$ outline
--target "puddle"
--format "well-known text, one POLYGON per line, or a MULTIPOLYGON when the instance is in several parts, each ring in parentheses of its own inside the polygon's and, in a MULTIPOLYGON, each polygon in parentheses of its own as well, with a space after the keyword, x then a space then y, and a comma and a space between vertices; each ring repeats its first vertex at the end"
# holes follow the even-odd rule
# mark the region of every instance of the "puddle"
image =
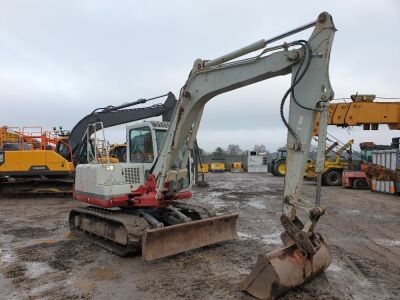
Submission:
POLYGON ((251 200, 247 202, 249 206, 250 206, 257 209, 265 209, 267 208, 265 204, 264 205, 263 201, 257 200, 251 200))
POLYGON ((54 283, 49 283, 45 284, 33 287, 31 290, 31 292, 32 296, 39 295, 46 291, 48 291, 54 289, 55 285, 54 283))
POLYGON ((221 192, 211 192, 213 193, 209 193, 204 196, 203 196, 202 200, 206 202, 215 203, 213 202, 217 201, 217 198, 224 194, 221 192))
POLYGON ((32 278, 37 278, 46 273, 53 271, 53 270, 47 263, 41 262, 28 262, 24 265, 26 266, 25 277, 32 278))
POLYGON ((73 237, 72 233, 69 231, 65 232, 64 232, 63 236, 65 237, 63 238, 69 238, 73 237))
POLYGON ((263 235, 261 239, 261 240, 269 245, 282 245, 282 242, 280 236, 281 233, 279 232, 276 233, 263 235))
POLYGON ((221 192, 212 192, 214 193, 207 194, 202 200, 202 201, 207 202, 213 204, 215 208, 223 208, 227 206, 227 204, 219 199, 218 197, 219 197, 224 194, 221 192))
POLYGON ((86 279, 82 278, 76 278, 74 281, 75 286, 78 287, 79 290, 85 293, 91 293, 95 288, 95 284, 92 282, 86 279))
POLYGON ((238 232, 238 235, 239 239, 246 240, 259 240, 268 245, 282 245, 282 242, 280 238, 280 233, 276 233, 263 235, 261 237, 257 235, 258 236, 255 236, 251 234, 240 232, 238 232))
POLYGON ((221 188, 231 190, 234 188, 234 183, 230 182, 227 183, 219 186, 219 188, 221 188))
POLYGON ((3 250, 0 249, 0 261, 3 263, 11 263, 15 262, 16 258, 14 253, 12 252, 7 251, 3 250))
POLYGON ((6 234, 12 235, 17 238, 35 238, 48 235, 51 233, 51 230, 45 228, 39 227, 32 227, 26 226, 22 228, 12 228, 5 231, 3 232, 6 234))
POLYGON ((343 269, 339 266, 337 264, 331 263, 327 270, 329 271, 336 272, 342 272, 343 269))
POLYGON ((113 268, 109 267, 94 267, 96 268, 92 268, 88 273, 89 276, 97 280, 111 280, 115 279, 119 277, 119 273, 116 272, 113 268))
POLYGON ((360 215, 361 213, 361 211, 357 209, 348 209, 350 210, 345 210, 346 213, 352 215, 360 215))
POLYGON ((383 246, 396 247, 400 247, 400 240, 386 239, 374 239, 374 241, 378 244, 383 246))
POLYGON ((239 239, 246 240, 250 239, 254 239, 255 238, 251 235, 246 233, 238 232, 238 235, 239 239))
POLYGON ((229 198, 235 199, 239 197, 238 196, 233 194, 228 194, 224 195, 224 197, 229 198))
POLYGON ((59 240, 53 239, 48 239, 44 240, 38 240, 37 243, 50 244, 54 244, 59 242, 59 240))

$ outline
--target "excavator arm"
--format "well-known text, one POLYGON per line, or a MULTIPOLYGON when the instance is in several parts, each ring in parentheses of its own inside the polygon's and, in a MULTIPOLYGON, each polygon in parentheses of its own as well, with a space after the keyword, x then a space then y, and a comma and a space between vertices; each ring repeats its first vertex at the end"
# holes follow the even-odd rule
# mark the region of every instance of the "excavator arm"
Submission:
MULTIPOLYGON (((81 119, 73 128, 66 142, 67 146, 62 143, 59 144, 58 153, 66 159, 71 160, 71 151, 72 153, 73 163, 76 164, 85 162, 86 156, 86 140, 85 136, 89 124, 99 123, 103 123, 103 128, 107 128, 118 125, 145 119, 153 117, 162 116, 163 121, 169 121, 176 105, 177 101, 173 93, 169 92, 168 94, 149 99, 140 99, 136 101, 116 106, 110 106, 95 110, 90 114, 81 119), (158 104, 148 107, 132 109, 126 109, 129 107, 140 104, 144 104, 148 101, 167 96, 167 98, 163 104, 158 104)), ((101 128, 97 126, 96 130, 100 130, 101 128)))
POLYGON ((321 237, 314 233, 314 229, 324 210, 319 204, 320 184, 317 190, 317 206, 301 198, 305 163, 307 158, 313 133, 313 127, 316 114, 321 112, 317 164, 318 172, 322 174, 326 144, 327 107, 334 94, 330 84, 328 70, 331 47, 336 29, 329 14, 321 13, 316 21, 266 41, 262 40, 213 60, 196 60, 188 79, 182 88, 176 109, 159 155, 148 178, 149 183, 156 181, 157 198, 161 202, 176 199, 182 187, 182 183, 187 173, 186 164, 189 153, 192 149, 200 123, 205 104, 217 95, 278 76, 292 74, 292 84, 282 99, 280 113, 283 121, 288 130, 286 170, 283 206, 281 221, 286 230, 282 238, 286 246, 284 250, 261 258, 254 271, 241 283, 241 287, 253 295, 262 299, 283 294, 289 289, 302 283, 327 267, 330 262, 330 256, 321 237), (308 41, 302 40, 286 43, 266 49, 268 44, 311 27, 315 27, 308 41), (289 119, 284 118, 283 109, 286 98, 290 95, 289 119), (262 51, 256 56, 239 60, 235 59, 258 50, 262 51), (306 212, 307 217, 301 221, 296 213, 299 209, 306 212), (283 274, 292 271, 296 275, 289 278, 283 274), (271 272, 266 283, 265 272, 271 272))

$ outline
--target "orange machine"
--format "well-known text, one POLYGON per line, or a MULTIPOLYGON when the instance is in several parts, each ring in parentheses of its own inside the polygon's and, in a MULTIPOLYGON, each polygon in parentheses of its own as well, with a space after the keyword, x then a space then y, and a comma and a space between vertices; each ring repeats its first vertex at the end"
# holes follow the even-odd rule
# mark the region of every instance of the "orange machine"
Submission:
MULTIPOLYGON (((328 125, 334 125, 343 127, 356 126, 361 126, 362 124, 364 130, 378 130, 380 124, 386 124, 390 129, 395 130, 400 129, 400 102, 387 102, 375 101, 376 97, 375 95, 352 95, 351 98, 352 102, 346 103, 331 103, 329 106, 329 112, 328 125)), ((317 115, 314 125, 314 136, 318 135, 319 125, 319 116, 317 115)))

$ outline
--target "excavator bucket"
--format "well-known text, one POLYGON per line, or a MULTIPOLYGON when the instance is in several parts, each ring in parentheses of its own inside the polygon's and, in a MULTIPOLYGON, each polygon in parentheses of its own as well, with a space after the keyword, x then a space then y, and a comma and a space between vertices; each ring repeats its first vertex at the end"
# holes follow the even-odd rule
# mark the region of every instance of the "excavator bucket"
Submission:
POLYGON ((178 224, 157 229, 153 229, 145 231, 142 237, 142 257, 147 261, 149 261, 187 251, 223 241, 231 240, 237 238, 236 223, 239 214, 232 214, 230 215, 218 216, 196 221, 178 224))
POLYGON ((321 246, 311 259, 309 258, 297 248, 296 244, 292 241, 284 247, 269 253, 259 255, 256 265, 252 272, 239 284, 240 288, 257 298, 267 300, 272 299, 276 299, 287 293, 288 291, 301 285, 305 282, 326 269, 331 264, 331 256, 323 240, 321 239, 321 246))

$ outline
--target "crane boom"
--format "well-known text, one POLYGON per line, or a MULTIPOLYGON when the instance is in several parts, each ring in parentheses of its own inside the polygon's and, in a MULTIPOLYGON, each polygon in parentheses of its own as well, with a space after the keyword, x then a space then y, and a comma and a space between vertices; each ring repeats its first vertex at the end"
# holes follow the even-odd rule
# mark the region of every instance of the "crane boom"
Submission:
MULTIPOLYGON (((357 126, 363 125, 363 128, 367 130, 371 129, 376 131, 380 125, 385 124, 392 130, 400 130, 400 102, 368 101, 354 101, 356 102, 342 103, 329 103, 329 110, 328 125, 334 125, 342 127, 357 126)), ((318 135, 319 125, 319 115, 317 115, 315 121, 313 131, 314 135, 318 135)))

